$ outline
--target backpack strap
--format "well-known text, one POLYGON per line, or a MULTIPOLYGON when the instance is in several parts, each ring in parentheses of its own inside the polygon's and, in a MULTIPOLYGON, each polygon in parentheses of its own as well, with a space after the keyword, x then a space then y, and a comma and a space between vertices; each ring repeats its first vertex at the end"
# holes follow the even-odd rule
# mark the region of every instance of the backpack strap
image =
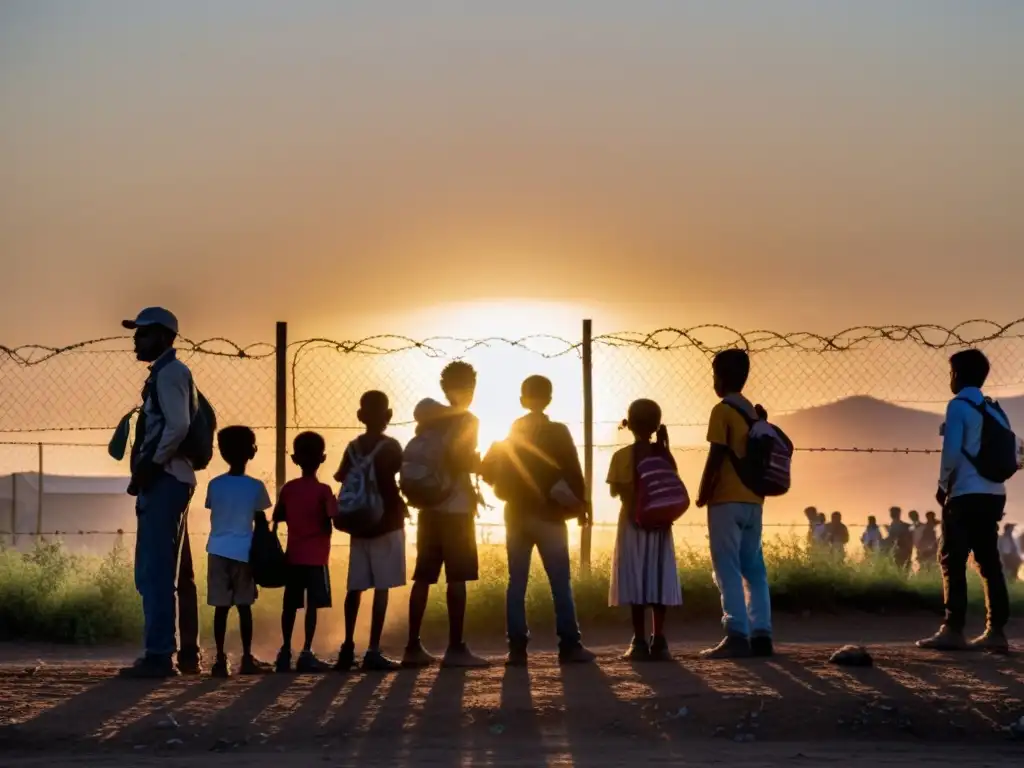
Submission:
POLYGON ((748 429, 752 427, 759 419, 753 418, 747 413, 745 409, 740 406, 736 403, 727 399, 725 399, 721 402, 731 408, 741 416, 747 425, 748 429))

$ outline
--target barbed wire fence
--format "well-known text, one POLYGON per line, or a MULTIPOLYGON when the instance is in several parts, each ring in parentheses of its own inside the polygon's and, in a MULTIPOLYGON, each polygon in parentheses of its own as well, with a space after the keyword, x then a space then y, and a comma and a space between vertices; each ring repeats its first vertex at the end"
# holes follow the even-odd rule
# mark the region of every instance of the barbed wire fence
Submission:
MULTIPOLYGON (((481 448, 500 438, 519 411, 519 383, 530 374, 547 375, 556 388, 550 416, 571 426, 592 481, 595 521, 614 525, 618 509, 601 489, 611 455, 630 440, 618 427, 631 401, 642 396, 660 402, 685 481, 693 487, 700 479, 708 416, 717 399, 712 388, 710 360, 719 349, 744 348, 752 355, 752 371, 747 390, 793 436, 799 451, 792 494, 769 508, 770 524, 793 528, 803 506, 841 505, 856 521, 894 504, 925 507, 933 491, 941 409, 949 396, 947 357, 959 348, 981 347, 994 362, 988 392, 1010 402, 1024 391, 1024 320, 1003 324, 978 319, 949 328, 936 325, 861 327, 828 336, 811 333, 741 332, 718 324, 650 332, 593 334, 588 320, 578 341, 543 334, 515 339, 434 337, 420 340, 387 334, 345 342, 321 337, 288 342, 286 325, 279 323, 276 341, 242 346, 228 339, 179 340, 178 353, 216 409, 221 424, 245 423, 258 431, 260 451, 250 473, 277 487, 289 476, 289 441, 301 430, 319 430, 328 442, 329 478, 348 443, 361 429, 356 418, 359 395, 374 388, 388 393, 395 415, 391 433, 402 442, 413 435, 412 409, 423 397, 441 398, 438 382, 442 367, 456 358, 473 363, 480 377, 474 409, 481 418, 481 448)), ((14 477, 30 475, 107 475, 125 472, 106 455, 105 444, 118 420, 138 404, 147 368, 134 358, 130 337, 112 337, 57 347, 32 345, 0 348, 0 533, 38 535, 44 531, 131 530, 133 515, 123 525, 66 523, 43 514, 49 503, 45 482, 19 494, 14 477)), ((500 513, 486 509, 482 523, 500 525, 500 513)), ((701 529, 700 513, 693 511, 683 525, 701 529)), ((579 541, 584 562, 589 556, 589 534, 579 541)), ((207 477, 224 469, 215 462, 207 477)))

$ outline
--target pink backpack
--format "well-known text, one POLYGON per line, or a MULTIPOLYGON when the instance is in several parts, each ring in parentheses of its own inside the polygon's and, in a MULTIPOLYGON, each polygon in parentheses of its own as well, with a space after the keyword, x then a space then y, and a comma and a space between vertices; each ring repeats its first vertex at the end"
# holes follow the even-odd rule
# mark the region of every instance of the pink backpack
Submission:
POLYGON ((635 476, 636 495, 634 509, 635 524, 640 528, 646 530, 666 530, 686 512, 690 504, 688 492, 673 462, 660 452, 655 452, 637 462, 635 476))

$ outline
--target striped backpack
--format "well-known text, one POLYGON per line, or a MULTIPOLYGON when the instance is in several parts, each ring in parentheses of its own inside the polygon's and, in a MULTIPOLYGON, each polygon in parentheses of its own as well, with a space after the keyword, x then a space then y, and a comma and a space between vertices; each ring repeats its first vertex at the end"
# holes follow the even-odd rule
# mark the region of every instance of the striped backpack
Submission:
POLYGON ((652 531, 666 530, 688 510, 690 502, 688 492, 672 460, 662 452, 657 450, 637 462, 635 475, 636 495, 634 510, 634 522, 640 529, 652 531))

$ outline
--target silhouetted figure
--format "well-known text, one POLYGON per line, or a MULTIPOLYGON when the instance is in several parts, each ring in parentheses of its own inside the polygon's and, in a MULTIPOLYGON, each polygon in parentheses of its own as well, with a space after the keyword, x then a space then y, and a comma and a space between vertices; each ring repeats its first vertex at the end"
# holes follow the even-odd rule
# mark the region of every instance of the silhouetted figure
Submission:
POLYGON ((827 528, 827 540, 828 546, 833 556, 844 561, 846 554, 846 546, 849 541, 849 532, 847 527, 842 521, 842 517, 841 513, 837 511, 832 513, 831 520, 827 528))
POLYGON ((910 527, 902 518, 902 510, 898 507, 891 507, 890 512, 890 522, 885 543, 886 550, 890 553, 898 567, 904 570, 910 570, 913 553, 913 535, 910 527))
POLYGON ((883 537, 875 516, 869 516, 865 530, 861 537, 861 542, 864 549, 865 555, 870 556, 876 555, 882 550, 883 544, 883 537))
POLYGON ((919 570, 929 570, 937 566, 938 548, 939 544, 938 528, 939 524, 934 511, 928 511, 925 517, 925 521, 914 529, 914 547, 916 551, 919 570))
POLYGON ((1004 527, 1003 533, 1000 537, 998 545, 1003 571, 1008 582, 1016 582, 1021 565, 1021 555, 1014 537, 1015 524, 1007 523, 1004 527))
POLYGON ((936 635, 918 642, 919 647, 940 650, 958 650, 969 646, 964 637, 967 603, 967 584, 966 571, 968 558, 972 553, 986 588, 987 630, 969 645, 973 648, 995 652, 1008 652, 1008 643, 1004 630, 1009 618, 1009 597, 998 548, 998 523, 1003 517, 1006 501, 1005 485, 986 478, 976 465, 982 446, 983 427, 988 420, 986 431, 997 429, 1009 430, 1009 421, 1000 407, 983 395, 982 390, 990 369, 988 360, 980 350, 966 350, 955 354, 950 358, 952 400, 948 403, 943 430, 943 446, 936 500, 943 506, 940 565, 943 573, 946 618, 936 635))
POLYGON ((808 527, 806 537, 806 542, 809 549, 811 548, 814 543, 815 536, 814 533, 818 524, 819 514, 816 508, 812 506, 805 509, 804 513, 808 523, 808 527))

